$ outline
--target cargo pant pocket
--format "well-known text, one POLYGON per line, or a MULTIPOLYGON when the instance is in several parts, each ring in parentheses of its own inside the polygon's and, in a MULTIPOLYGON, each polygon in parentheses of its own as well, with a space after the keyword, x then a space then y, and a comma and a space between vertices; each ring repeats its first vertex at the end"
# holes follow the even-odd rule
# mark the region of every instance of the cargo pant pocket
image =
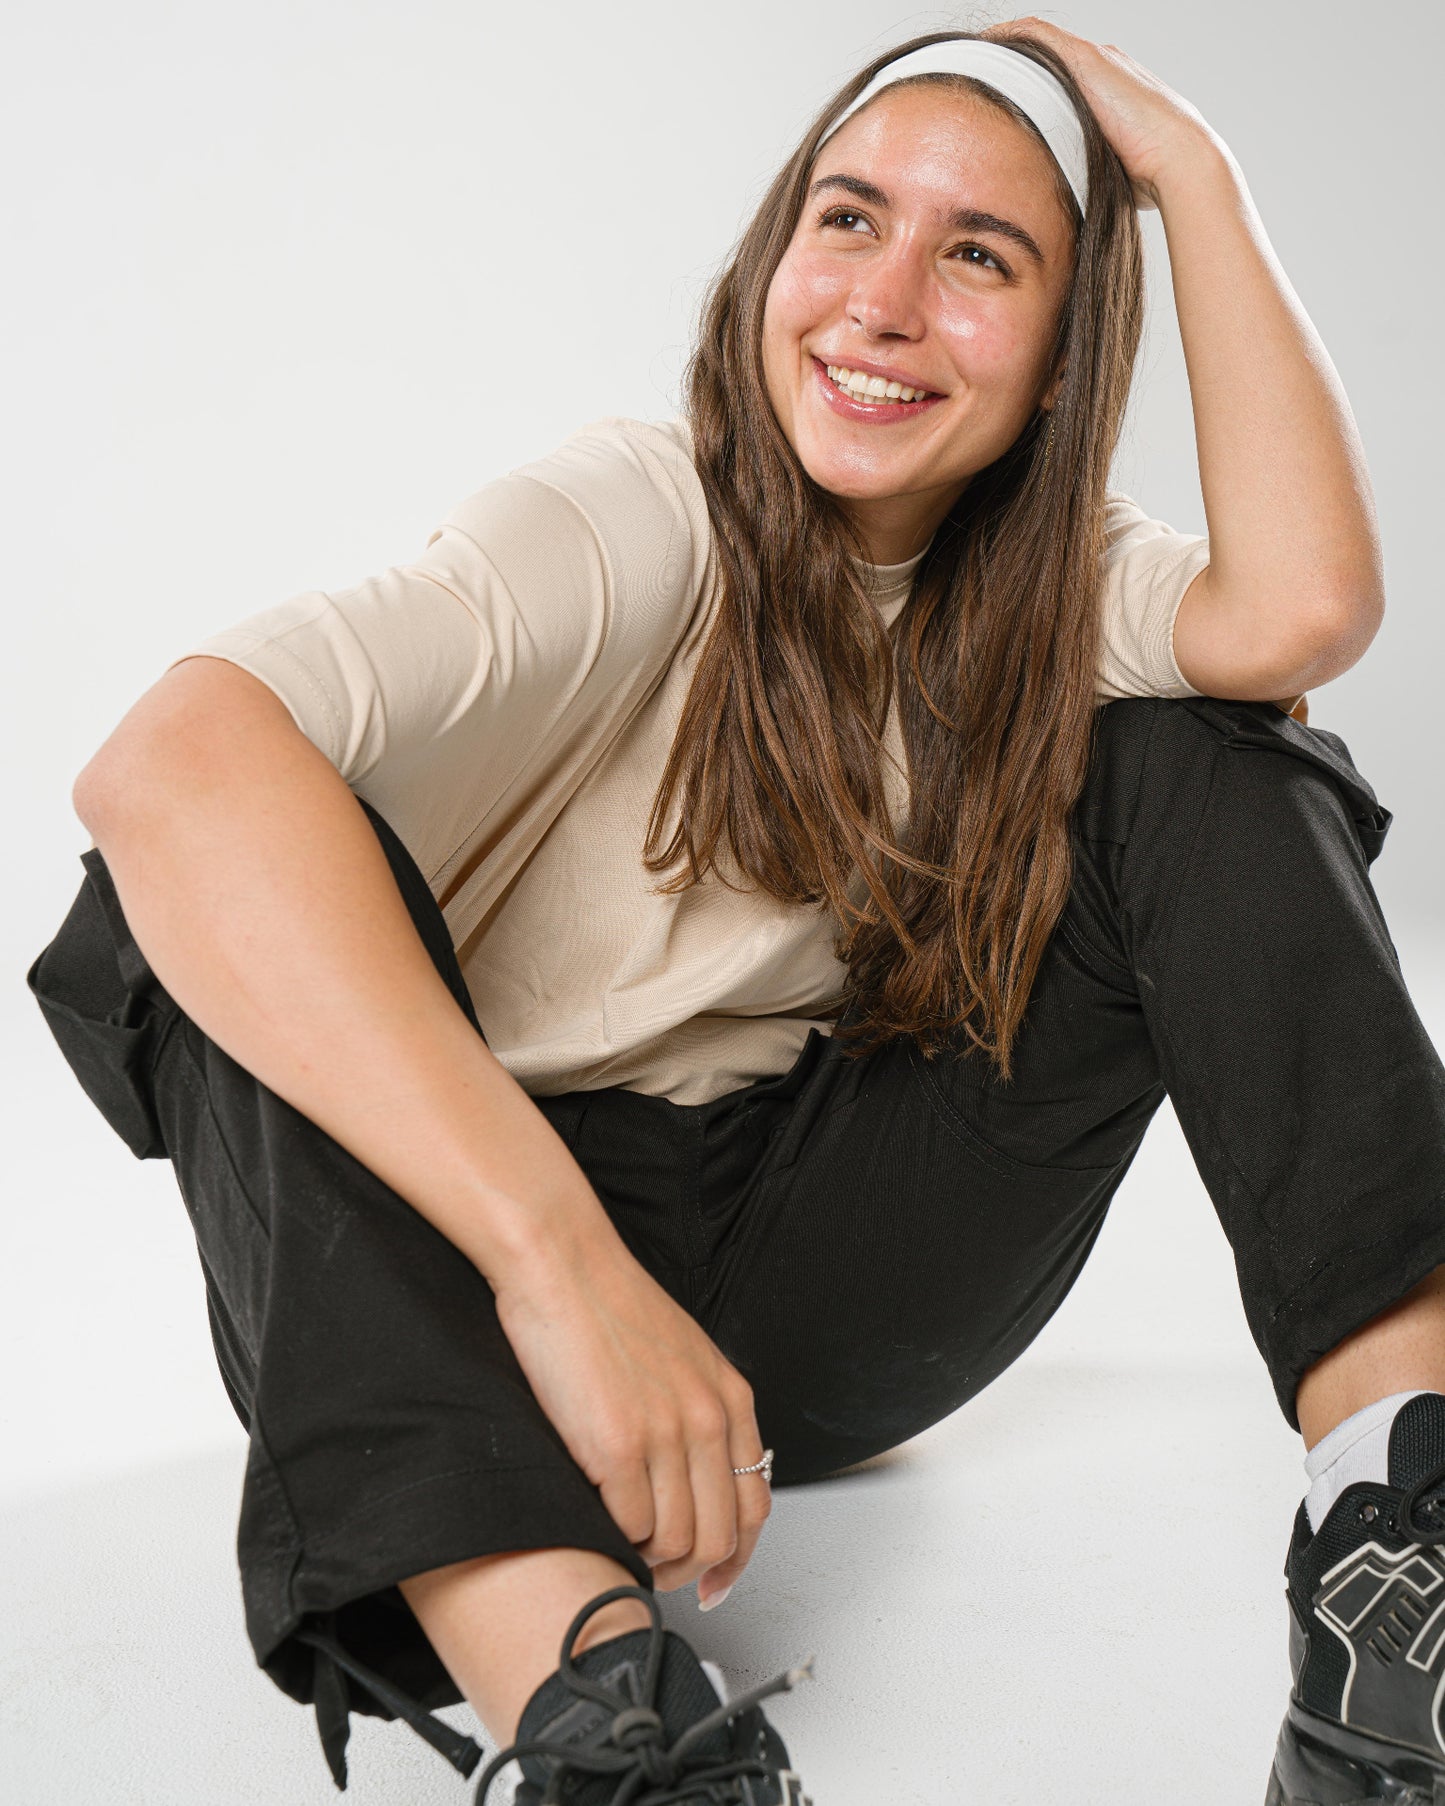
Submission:
POLYGON ((33 961, 25 978, 61 1051, 92 1103, 138 1159, 168 1156, 157 1117, 151 1074, 162 1040, 180 1012, 157 981, 131 935, 102 854, 94 847, 79 856, 87 874, 56 936, 33 961))

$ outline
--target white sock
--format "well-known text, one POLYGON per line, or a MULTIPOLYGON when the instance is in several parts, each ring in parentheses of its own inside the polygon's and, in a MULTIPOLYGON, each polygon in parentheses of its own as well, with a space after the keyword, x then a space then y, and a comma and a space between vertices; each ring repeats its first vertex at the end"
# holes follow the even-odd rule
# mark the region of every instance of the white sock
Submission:
POLYGON ((1366 1480, 1388 1483, 1388 1439, 1395 1414, 1404 1403, 1426 1389, 1400 1391, 1377 1401, 1343 1420, 1306 1454, 1304 1463, 1306 1475, 1312 1481, 1306 1496, 1306 1511, 1312 1531, 1316 1531, 1338 1496, 1349 1484, 1366 1480))

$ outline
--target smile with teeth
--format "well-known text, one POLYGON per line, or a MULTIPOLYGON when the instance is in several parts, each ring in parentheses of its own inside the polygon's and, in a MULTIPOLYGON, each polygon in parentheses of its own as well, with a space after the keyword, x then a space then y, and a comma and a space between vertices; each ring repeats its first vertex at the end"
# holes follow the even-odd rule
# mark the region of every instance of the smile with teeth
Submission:
POLYGON ((890 405, 895 402, 907 402, 922 399, 933 393, 924 389, 915 388, 861 372, 854 372, 843 366, 826 365, 826 372, 831 381, 855 400, 874 405, 890 405))

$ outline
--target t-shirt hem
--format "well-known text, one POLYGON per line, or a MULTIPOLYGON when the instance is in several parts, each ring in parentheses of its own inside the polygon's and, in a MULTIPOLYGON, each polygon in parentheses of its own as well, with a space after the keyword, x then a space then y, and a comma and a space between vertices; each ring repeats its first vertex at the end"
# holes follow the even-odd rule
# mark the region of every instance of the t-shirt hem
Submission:
POLYGON ((317 721, 302 716, 290 690, 281 680, 281 673, 298 676, 306 690, 314 697, 324 725, 325 746, 319 746, 330 762, 340 770, 343 756, 341 724, 343 717, 340 707, 312 668, 277 639, 240 627, 227 628, 180 654, 166 667, 167 671, 188 657, 202 655, 222 658, 246 670, 269 687, 287 707, 300 730, 316 744, 317 721), (272 661, 279 669, 275 678, 267 667, 272 661))

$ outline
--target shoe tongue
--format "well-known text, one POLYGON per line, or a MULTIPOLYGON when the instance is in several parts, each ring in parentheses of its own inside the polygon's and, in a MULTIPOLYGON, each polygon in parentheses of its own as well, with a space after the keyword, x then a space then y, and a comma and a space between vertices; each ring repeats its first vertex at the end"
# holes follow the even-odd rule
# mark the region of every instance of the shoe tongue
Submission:
MULTIPOLYGON (((609 1747, 606 1728, 620 1710, 645 1703, 644 1681, 653 1630, 641 1629, 598 1643, 573 1657, 573 1667, 619 1698, 614 1710, 576 1692, 557 1670, 543 1681, 527 1703, 518 1726, 516 1742, 540 1739, 587 1748, 609 1747)), ((664 1747, 670 1747, 684 1730, 724 1704, 688 1642, 677 1633, 664 1629, 661 1667, 654 1706, 664 1721, 664 1747)), ((604 1806, 616 1796, 619 1773, 589 1775, 585 1769, 574 1772, 565 1796, 570 1806, 604 1806)), ((722 1760, 731 1753, 732 1733, 725 1722, 689 1748, 692 1757, 722 1760)), ((558 1760, 533 1753, 517 1759, 524 1777, 543 1790, 558 1760)))
POLYGON ((1445 1396, 1437 1392, 1423 1392, 1405 1402, 1394 1416, 1390 1430, 1388 1461, 1389 1486, 1407 1491, 1434 1467, 1445 1465, 1445 1396))

